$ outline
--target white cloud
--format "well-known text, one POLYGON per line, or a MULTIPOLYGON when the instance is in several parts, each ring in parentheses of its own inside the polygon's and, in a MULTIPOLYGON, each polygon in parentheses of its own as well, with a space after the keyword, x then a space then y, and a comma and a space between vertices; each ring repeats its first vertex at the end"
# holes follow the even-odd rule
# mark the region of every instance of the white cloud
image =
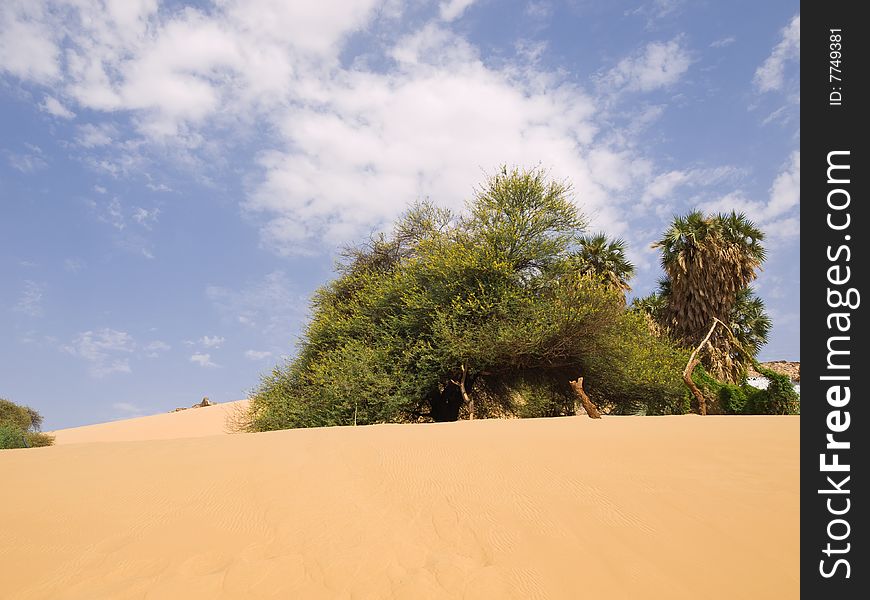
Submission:
POLYGON ((147 209, 140 207, 129 208, 124 205, 119 197, 114 196, 109 199, 99 198, 86 202, 96 219, 111 226, 113 230, 111 234, 113 244, 118 248, 131 254, 149 259, 154 259, 154 249, 149 234, 160 213, 159 208, 147 209), (135 222, 142 228, 128 226, 135 222))
POLYGON ((653 0, 652 4, 654 16, 657 18, 663 18, 676 12, 685 4, 685 0, 653 0))
POLYGON ((788 104, 781 106, 774 110, 766 117, 762 121, 762 125, 767 125, 774 122, 787 123, 792 119, 792 113, 791 106, 788 104))
POLYGON ((151 229, 152 225, 157 222, 157 219, 160 213, 160 209, 156 208, 149 210, 137 206, 132 215, 133 220, 147 229, 151 229))
POLYGON ((766 211, 766 218, 772 218, 777 217, 800 205, 800 152, 796 151, 791 154, 790 159, 775 179, 770 189, 770 199, 766 211))
POLYGON ((115 127, 107 123, 97 125, 91 124, 85 124, 78 127, 78 133, 76 140, 79 145, 86 148, 92 148, 110 145, 113 141, 113 136, 117 135, 115 127))
POLYGON ((55 98, 52 96, 46 95, 43 101, 40 105, 41 110, 47 113, 60 118, 68 120, 75 117, 75 113, 68 109, 55 98))
POLYGON ((20 153, 15 153, 7 150, 5 153, 10 166, 19 171, 26 174, 35 172, 46 167, 48 164, 44 157, 44 154, 40 147, 32 144, 25 144, 27 151, 20 153))
POLYGON ((126 220, 123 213, 123 208, 118 197, 114 197, 102 206, 95 203, 93 206, 98 212, 97 217, 99 220, 108 224, 120 231, 126 228, 126 220))
POLYGON ((466 9, 473 4, 477 0, 447 0, 440 3, 439 8, 439 13, 443 21, 453 21, 462 16, 466 9))
POLYGON ((258 361, 263 360, 272 356, 272 352, 266 351, 247 350, 244 354, 247 359, 254 361, 258 361))
POLYGON ((648 30, 654 30, 659 28, 659 21, 668 17, 673 16, 679 13, 685 3, 685 0, 652 0, 642 3, 634 9, 625 10, 623 15, 630 16, 640 16, 646 18, 645 28, 648 30))
MULTIPOLYGON (((438 17, 381 48, 387 68, 369 69, 364 61, 345 68, 339 59, 347 37, 377 19, 392 19, 400 10, 373 0, 324 0, 313 4, 275 0, 226 0, 206 9, 159 7, 155 0, 101 4, 83 0, 64 10, 35 12, 27 20, 45 25, 46 41, 54 43, 53 32, 64 32, 64 57, 51 81, 51 94, 75 111, 107 115, 116 125, 87 125, 78 130, 77 142, 91 151, 85 160, 96 169, 118 177, 141 167, 141 148, 185 158, 194 170, 227 147, 225 134, 266 130, 274 134, 255 156, 257 171, 241 174, 247 188, 242 208, 260 227, 263 243, 282 255, 311 254, 360 238, 392 221, 408 203, 423 196, 459 209, 483 176, 503 164, 543 167, 572 181, 582 210, 594 219, 594 227, 619 234, 627 230, 630 193, 652 175, 651 163, 629 138, 636 133, 626 128, 621 137, 596 107, 598 100, 562 73, 545 71, 534 59, 540 46, 499 64, 485 63, 474 46, 438 19, 459 17, 471 2, 441 2, 438 17), (138 131, 132 140, 120 124, 126 120, 138 131)), ((681 38, 649 44, 598 80, 605 92, 652 91, 676 84, 692 62, 681 38)), ((113 202, 102 217, 119 231, 136 216, 113 202)), ((123 243, 147 258, 152 250, 126 228, 123 243)), ((659 105, 643 112, 653 121, 664 109, 659 105)), ((640 114, 631 126, 639 130, 650 123, 640 114)), ((669 12, 674 3, 663 2, 655 10, 669 12)), ((537 14, 546 5, 539 2, 528 8, 537 14)))
POLYGON ((215 368, 219 366, 216 363, 212 362, 210 354, 206 353, 195 353, 189 357, 190 362, 197 364, 201 367, 206 368, 215 368))
POLYGON ((92 376, 100 378, 113 373, 131 373, 131 368, 129 362, 128 355, 134 351, 136 347, 135 341, 128 333, 108 328, 104 328, 97 331, 86 331, 78 334, 70 344, 62 347, 65 352, 89 362, 89 371, 92 376))
MULTIPOLYGON (((271 44, 278 44, 308 56, 322 56, 335 57, 340 49, 342 39, 366 25, 380 3, 376 0, 322 0, 318 2, 287 2, 283 0, 228 0, 226 11, 229 23, 235 28, 260 38, 271 44)), ((273 57, 260 56, 267 61, 273 57)))
POLYGON ((284 345, 296 335, 307 313, 308 293, 298 290, 283 271, 274 271, 258 281, 252 281, 240 289, 233 289, 217 286, 209 286, 206 290, 206 296, 226 322, 252 328, 256 327, 257 331, 276 344, 284 345))
POLYGON ((800 234, 799 206, 800 202, 800 151, 794 151, 775 178, 769 190, 767 201, 750 199, 741 191, 732 192, 712 201, 701 204, 700 208, 707 212, 728 212, 732 210, 743 212, 761 227, 771 239, 793 238, 800 234))
POLYGON ((597 184, 608 191, 616 192, 626 190, 638 176, 644 176, 649 167, 647 161, 635 157, 628 151, 617 151, 603 147, 592 149, 588 154, 588 166, 597 184))
POLYGON ((646 205, 660 201, 671 201, 679 188, 687 186, 696 187, 709 186, 720 183, 727 179, 735 179, 742 174, 741 170, 733 167, 723 166, 712 168, 699 168, 683 170, 673 170, 659 174, 649 181, 641 198, 641 204, 646 205))
POLYGON ((17 302, 13 307, 14 311, 33 317, 38 317, 43 315, 43 307, 42 305, 45 285, 31 280, 25 280, 23 283, 23 290, 17 302))
POLYGON ((434 23, 430 23, 417 31, 401 37, 394 46, 390 49, 389 54, 407 72, 426 65, 442 65, 473 61, 478 58, 475 49, 462 38, 443 26, 434 23))
POLYGON ((525 14, 532 18, 541 20, 549 18, 553 12, 553 7, 552 3, 545 0, 534 1, 534 0, 527 4, 524 10, 525 14))
POLYGON ((165 342, 161 340, 154 340, 142 348, 146 352, 146 356, 150 358, 155 358, 159 357, 161 353, 171 350, 171 346, 165 342))
POLYGON ((663 199, 667 199, 674 191, 679 186, 687 181, 689 177, 687 171, 677 170, 673 170, 659 175, 647 186, 641 201, 646 204, 652 201, 663 199))
POLYGON ((759 91, 766 92, 783 89, 784 83, 785 66, 792 61, 799 61, 800 55, 800 17, 798 13, 781 32, 781 40, 774 48, 769 56, 755 72, 754 82, 759 91))
POLYGON ((207 348, 218 348, 225 342, 225 338, 220 336, 204 336, 198 341, 207 348))
POLYGON ((38 83, 48 83, 60 75, 60 51, 56 38, 59 32, 52 29, 47 22, 48 13, 39 2, 29 2, 25 0, 4 0, 0 5, 0 72, 5 72, 25 80, 31 80, 38 83))
POLYGON ((273 0, 224 0, 206 8, 158 6, 157 0, 104 3, 84 0, 61 7, 43 8, 43 2, 16 2, 0 11, 0 69, 36 83, 60 83, 64 98, 95 111, 134 111, 139 131, 149 137, 198 144, 198 136, 190 129, 221 113, 228 103, 246 102, 283 104, 283 95, 292 88, 297 63, 334 62, 341 50, 341 40, 366 24, 375 13, 379 0, 324 0, 314 3, 273 0), (62 37, 64 61, 60 61, 62 37))
POLYGON ((64 260, 64 269, 71 273, 76 273, 82 270, 86 265, 84 261, 80 259, 76 258, 68 258, 64 260))
MULTIPOLYGON (((493 172, 502 162, 533 167, 541 161, 557 177, 571 177, 584 209, 598 218, 598 226, 615 230, 624 228, 624 217, 606 188, 624 189, 635 174, 627 171, 621 183, 594 168, 591 146, 596 133, 594 101, 581 89, 568 83, 558 83, 539 73, 491 70, 481 63, 473 49, 448 31, 431 26, 398 41, 391 54, 399 62, 400 72, 389 75, 365 72, 341 73, 327 82, 312 82, 315 105, 285 113, 281 122, 288 149, 261 153, 259 161, 263 172, 261 183, 253 187, 244 206, 250 212, 266 219, 261 232, 266 243, 283 255, 313 252, 324 239, 333 244, 356 239, 391 221, 413 200, 424 196, 458 209, 482 178, 481 170, 493 172)), ((627 164, 633 158, 603 144, 595 149, 598 157, 620 157, 627 164)))
POLYGON ((686 73, 692 61, 688 51, 682 44, 680 38, 675 38, 667 42, 651 42, 641 51, 621 61, 601 78, 600 85, 605 92, 615 93, 621 90, 647 92, 672 86, 686 73))
POLYGON ((736 36, 726 36, 728 37, 721 38, 714 41, 710 44, 710 47, 717 48, 721 48, 729 46, 733 44, 736 40, 736 36))

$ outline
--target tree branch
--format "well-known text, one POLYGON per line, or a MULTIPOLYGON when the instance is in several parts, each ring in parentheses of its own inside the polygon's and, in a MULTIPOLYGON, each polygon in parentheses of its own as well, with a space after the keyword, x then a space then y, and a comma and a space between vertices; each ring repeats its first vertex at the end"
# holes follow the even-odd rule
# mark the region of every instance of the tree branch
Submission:
POLYGON ((702 347, 708 343, 717 325, 720 324, 727 328, 719 319, 714 317, 712 326, 704 338, 693 351, 683 372, 683 379, 686 384, 699 403, 699 410, 701 415, 706 415, 707 413, 705 398, 690 376, 700 360, 697 356, 702 347))
POLYGON ((597 408, 583 389, 583 377, 579 377, 576 381, 569 381, 570 385, 580 399, 581 403, 586 411, 589 417, 595 419, 601 418, 601 415, 597 408))
POLYGON ((473 400, 467 392, 465 385, 467 374, 467 368, 464 362, 461 366, 462 372, 461 378, 459 382, 451 379, 451 383, 459 387, 463 400, 469 405, 469 419, 474 420, 474 404, 473 400))

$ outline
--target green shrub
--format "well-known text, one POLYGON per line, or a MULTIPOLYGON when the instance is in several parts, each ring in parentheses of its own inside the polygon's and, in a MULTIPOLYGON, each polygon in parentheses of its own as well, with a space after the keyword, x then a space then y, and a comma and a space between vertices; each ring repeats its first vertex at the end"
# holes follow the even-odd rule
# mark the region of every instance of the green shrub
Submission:
POLYGON ((722 384, 718 391, 718 395, 719 405, 722 411, 727 414, 742 414, 745 412, 747 403, 754 392, 746 389, 749 385, 722 384))
MULTIPOLYGON (((757 390, 746 382, 745 376, 738 384, 729 384, 718 380, 708 373, 700 364, 692 374, 692 379, 705 398, 708 414, 745 414, 749 399, 757 390)), ((692 396, 692 404, 693 410, 698 410, 697 402, 692 396)))
POLYGON ((522 398, 522 402, 516 403, 516 415, 521 418, 533 418, 561 416, 574 413, 572 401, 569 414, 565 395, 560 393, 551 386, 539 385, 537 386, 528 386, 519 393, 518 397, 522 398))
POLYGON ((25 432, 25 438, 29 447, 40 447, 49 446, 54 445, 55 437, 52 435, 40 432, 34 432, 25 432))
POLYGON ((775 415, 800 414, 800 397, 794 389, 788 376, 777 373, 756 364, 754 368, 770 382, 765 390, 749 385, 745 377, 739 384, 725 384, 711 377, 702 367, 698 367, 693 374, 693 380, 702 392, 708 403, 708 412, 713 413, 759 415, 775 415))
POLYGON ((14 423, 20 430, 29 430, 33 425, 31 411, 28 407, 18 405, 4 398, 0 398, 0 423, 14 423))
POLYGON ((0 398, 0 448, 15 448, 45 446, 52 445, 54 441, 53 436, 38 432, 44 418, 35 410, 26 406, 20 406, 8 400, 0 398))
POLYGON ((768 387, 751 395, 747 403, 746 412, 752 414, 764 414, 777 415, 800 414, 800 397, 795 390, 789 377, 756 364, 755 369, 769 381, 768 387))
POLYGON ((25 447, 25 432, 14 423, 7 422, 3 423, 0 423, 0 449, 6 449, 21 448, 25 447))
POLYGON ((532 418, 566 416, 576 414, 576 400, 573 392, 567 383, 570 379, 570 375, 563 371, 560 375, 537 370, 517 374, 505 377, 484 377, 481 385, 475 386, 475 411, 477 417, 507 417, 532 418))
POLYGON ((666 337, 658 334, 650 328, 647 317, 639 311, 629 311, 615 317, 604 335, 600 336, 587 350, 582 362, 587 375, 586 385, 591 399, 605 411, 614 414, 640 414, 653 415, 684 414, 689 412, 689 394, 681 376, 683 368, 688 359, 688 353, 680 349, 666 337))

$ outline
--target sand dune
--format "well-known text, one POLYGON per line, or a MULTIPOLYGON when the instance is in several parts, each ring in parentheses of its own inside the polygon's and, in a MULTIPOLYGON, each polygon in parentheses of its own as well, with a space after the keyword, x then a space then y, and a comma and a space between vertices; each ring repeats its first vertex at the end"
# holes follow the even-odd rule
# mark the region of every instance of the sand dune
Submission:
MULTIPOLYGON (((0 597, 18 599, 363 598, 570 598, 610 599, 797 598, 799 591, 799 417, 703 417, 685 416, 539 419, 339 428, 110 442, 106 436, 121 436, 118 423, 87 428, 99 443, 58 434, 58 442, 78 441, 55 447, 0 452, 2 534, 0 538, 0 597)), ((153 418, 168 427, 213 418, 209 408, 153 418)))
POLYGON ((61 445, 79 443, 128 441, 202 437, 227 433, 227 418, 233 411, 242 409, 247 406, 248 400, 233 401, 200 408, 192 408, 182 411, 134 418, 49 432, 55 435, 55 445, 61 445))

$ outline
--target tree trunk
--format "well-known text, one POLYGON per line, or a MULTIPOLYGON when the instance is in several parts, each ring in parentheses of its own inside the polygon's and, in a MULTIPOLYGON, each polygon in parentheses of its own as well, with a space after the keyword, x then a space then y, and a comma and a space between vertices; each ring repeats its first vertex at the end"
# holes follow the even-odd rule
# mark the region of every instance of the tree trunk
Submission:
POLYGON ((693 351, 683 372, 683 379, 686 384, 699 403, 699 411, 701 415, 707 415, 706 401, 703 395, 692 379, 691 375, 694 369, 699 364, 700 360, 697 356, 702 347, 708 342, 716 327, 716 326, 722 322, 714 317, 714 322, 705 337, 693 351))
POLYGON ((464 401, 468 404, 469 408, 469 419, 472 420, 474 419, 474 402, 467 392, 465 383, 466 385, 467 369, 463 363, 462 368, 462 376, 459 385, 462 397, 464 401))
POLYGON ((458 421, 462 404, 468 402, 470 418, 474 419, 474 402, 470 392, 477 378, 477 374, 469 374, 466 366, 462 364, 462 376, 459 381, 451 379, 446 382, 443 389, 434 389, 428 397, 431 408, 430 414, 435 422, 442 422, 458 421))
POLYGON ((601 418, 601 415, 597 408, 585 392, 583 388, 583 377, 579 377, 576 381, 568 381, 571 387, 579 398, 589 417, 595 419, 601 418))
POLYGON ((683 379, 686 384, 694 396, 698 400, 699 406, 699 411, 701 415, 707 415, 706 402, 704 396, 694 382, 691 377, 692 372, 699 362, 699 359, 691 359, 683 373, 683 379))

